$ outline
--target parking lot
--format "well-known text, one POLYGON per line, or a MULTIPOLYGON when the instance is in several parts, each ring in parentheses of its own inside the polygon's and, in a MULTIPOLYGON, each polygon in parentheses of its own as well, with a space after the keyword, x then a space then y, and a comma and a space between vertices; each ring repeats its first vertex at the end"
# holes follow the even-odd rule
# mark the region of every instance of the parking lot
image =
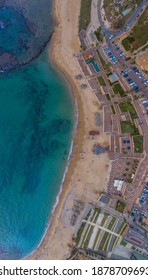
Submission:
POLYGON ((130 66, 132 67, 127 67, 123 70, 121 72, 122 76, 126 79, 127 83, 131 86, 131 89, 134 89, 135 92, 137 92, 141 90, 147 86, 148 85, 148 81, 143 75, 139 69, 138 71, 138 68, 134 66, 130 66))
POLYGON ((116 57, 112 54, 111 50, 107 47, 105 47, 104 50, 107 55, 112 63, 112 64, 116 64, 117 62, 117 61, 116 57))
POLYGON ((137 222, 141 224, 143 221, 143 219, 148 217, 148 182, 145 182, 144 184, 144 188, 139 198, 139 205, 133 208, 131 213, 130 216, 133 220, 135 222, 137 222))
POLYGON ((144 188, 142 193, 141 194, 139 202, 140 202, 141 206, 145 206, 148 205, 148 183, 146 183, 145 186, 145 188, 144 188))
MULTIPOLYGON (((116 64, 119 61, 121 65, 126 65, 125 69, 122 70, 125 71, 125 78, 130 79, 132 80, 126 82, 136 83, 135 84, 139 90, 143 89, 148 86, 148 80, 138 68, 134 65, 133 65, 129 67, 128 61, 129 59, 121 49, 118 45, 118 44, 113 42, 112 44, 110 43, 108 43, 109 47, 107 48, 108 47, 104 48, 109 50, 106 50, 113 55, 111 56, 114 56, 117 62, 112 64, 116 64), (126 75, 127 73, 127 77, 126 75)), ((131 83, 131 88, 134 88, 134 84, 132 85, 131 83)))

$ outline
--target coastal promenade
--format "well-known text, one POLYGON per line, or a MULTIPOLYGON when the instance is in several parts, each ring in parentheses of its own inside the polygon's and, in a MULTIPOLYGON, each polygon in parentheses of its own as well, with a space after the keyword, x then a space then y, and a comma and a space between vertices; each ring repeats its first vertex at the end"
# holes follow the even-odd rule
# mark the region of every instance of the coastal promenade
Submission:
MULTIPOLYGON (((129 230, 124 234, 124 240, 128 242, 128 246, 136 244, 140 253, 147 257, 148 248, 147 245, 147 237, 141 236, 142 240, 141 242, 138 235, 139 230, 137 227, 141 228, 146 236, 147 236, 148 198, 148 131, 148 114, 147 101, 148 95, 147 86, 147 75, 138 69, 136 64, 131 63, 129 56, 128 58, 119 43, 118 36, 125 32, 124 26, 121 30, 114 31, 104 28, 104 24, 101 17, 99 8, 99 22, 98 27, 101 25, 104 36, 103 42, 95 44, 95 40, 90 35, 90 28, 93 32, 92 24, 96 18, 93 19, 85 33, 85 37, 80 31, 80 40, 85 50, 81 51, 77 57, 80 67, 88 85, 97 98, 99 103, 103 109, 103 130, 109 137, 109 149, 108 153, 110 161, 108 172, 107 183, 104 187, 107 187, 107 193, 113 201, 119 201, 125 205, 124 216, 128 221, 129 230)), ((85 237, 84 242, 85 253, 89 255, 89 240, 94 234, 93 223, 89 221, 90 227, 85 237)), ((137 13, 139 13, 138 18, 145 7, 145 1, 143 1, 128 21, 132 27, 137 19, 137 13)), ((93 250, 91 255, 96 256, 96 250, 93 250)), ((97 11, 100 6, 101 1, 98 1, 97 11)), ((83 235, 83 225, 80 229, 83 235)), ((93 209, 95 213, 100 210, 93 209)), ((97 238, 101 238, 98 232, 97 238)), ((75 237, 79 238, 79 234, 75 237)), ((88 220, 91 217, 87 216, 88 220)), ((111 210, 109 212, 111 216, 111 210)))

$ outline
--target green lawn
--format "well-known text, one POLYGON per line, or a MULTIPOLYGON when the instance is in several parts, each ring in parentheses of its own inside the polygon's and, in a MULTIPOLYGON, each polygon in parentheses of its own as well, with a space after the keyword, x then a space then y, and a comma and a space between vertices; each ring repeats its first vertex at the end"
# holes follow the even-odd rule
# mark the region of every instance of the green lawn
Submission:
POLYGON ((131 49, 131 44, 128 37, 125 38, 121 41, 123 42, 121 42, 127 52, 128 51, 131 49))
POLYGON ((101 222, 100 226, 104 226, 105 222, 109 215, 110 214, 104 213, 104 216, 101 222))
POLYGON ((80 12, 79 27, 79 31, 83 30, 82 29, 86 30, 87 27, 90 22, 91 14, 91 4, 92 0, 81 0, 81 8, 80 12))
POLYGON ((106 86, 106 84, 102 76, 99 76, 98 79, 100 86, 106 86))
POLYGON ((122 133, 128 133, 132 136, 137 135, 139 135, 138 127, 137 129, 136 126, 130 121, 122 121, 120 123, 121 125, 121 129, 122 133))
POLYGON ((107 251, 109 244, 111 236, 111 234, 108 234, 108 237, 107 237, 104 249, 104 252, 108 252, 107 251))
POLYGON ((93 232, 94 227, 92 226, 91 226, 87 235, 86 239, 84 243, 84 248, 87 248, 88 247, 89 241, 93 232))
POLYGON ((122 97, 126 96, 125 92, 122 87, 118 82, 117 84, 113 85, 113 90, 115 94, 120 94, 121 98, 122 97))
POLYGON ((116 210, 121 213, 123 213, 124 210, 126 205, 124 202, 118 201, 116 206, 116 210))
POLYGON ((108 237, 109 233, 107 232, 105 232, 100 243, 99 248, 101 251, 102 251, 105 244, 106 240, 108 237))
POLYGON ((135 153, 143 153, 143 136, 139 135, 137 136, 133 136, 134 145, 134 149, 135 153))
POLYGON ((133 51, 138 49, 146 44, 148 39, 148 7, 147 7, 139 19, 136 24, 132 29, 129 36, 128 36, 122 40, 122 45, 124 46, 125 50, 133 52, 133 51))
POLYGON ((129 102, 121 102, 119 105, 121 112, 129 112, 132 120, 136 119, 137 117, 138 119, 137 113, 133 105, 129 102))
POLYGON ((78 230, 76 239, 77 245, 79 243, 81 236, 85 226, 85 223, 82 223, 82 224, 79 230, 78 230))
POLYGON ((101 63, 105 71, 106 70, 109 68, 109 64, 107 64, 97 49, 97 53, 101 63))
POLYGON ((118 229, 117 234, 120 234, 120 236, 127 225, 125 222, 122 222, 118 229))
POLYGON ((94 209, 96 213, 95 212, 95 217, 93 221, 93 223, 96 223, 97 220, 101 211, 101 209, 100 208, 96 208, 94 209))
POLYGON ((115 109, 113 105, 110 106, 113 114, 116 114, 115 109))
POLYGON ((126 243, 123 239, 120 244, 121 245, 125 247, 127 245, 127 241, 126 243))
POLYGON ((111 99, 110 95, 108 94, 106 94, 106 97, 109 102, 111 99))
POLYGON ((99 236, 101 232, 101 230, 99 229, 96 236, 93 246, 93 250, 94 249, 97 243, 99 236))
POLYGON ((102 31, 100 26, 94 33, 98 41, 101 42, 103 41, 103 36, 102 31))
POLYGON ((108 226, 108 228, 110 231, 113 227, 116 221, 116 218, 114 216, 108 226))
POLYGON ((131 33, 130 36, 133 37, 134 40, 132 44, 132 51, 135 50, 136 50, 146 44, 148 39, 148 7, 147 7, 139 19, 137 23, 133 28, 131 33))

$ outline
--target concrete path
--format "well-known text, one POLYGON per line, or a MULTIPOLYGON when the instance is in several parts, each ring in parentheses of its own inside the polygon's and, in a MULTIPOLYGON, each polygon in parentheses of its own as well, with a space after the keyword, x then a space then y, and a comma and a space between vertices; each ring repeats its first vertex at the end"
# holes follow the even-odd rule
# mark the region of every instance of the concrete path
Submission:
POLYGON ((83 222, 84 222, 91 225, 95 227, 99 227, 97 228, 105 231, 117 237, 121 236, 119 235, 121 234, 118 234, 106 228, 91 222, 86 220, 83 220, 83 222))

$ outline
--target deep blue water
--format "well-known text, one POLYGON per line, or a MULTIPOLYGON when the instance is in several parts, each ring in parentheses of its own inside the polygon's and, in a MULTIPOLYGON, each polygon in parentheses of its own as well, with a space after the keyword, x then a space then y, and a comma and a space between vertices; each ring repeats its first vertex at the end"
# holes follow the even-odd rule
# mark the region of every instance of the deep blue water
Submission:
MULTIPOLYGON (((23 15, 15 9, 15 1, 12 1, 14 5, 5 9, 0 7, 0 48, 1 52, 0 61, 0 66, 3 73, 0 77, 0 259, 18 259, 23 257, 32 252, 40 242, 45 232, 51 212, 55 203, 61 184, 67 162, 71 144, 73 132, 74 118, 74 111, 72 99, 67 86, 63 80, 52 67, 45 49, 40 56, 27 65, 21 67, 9 72, 8 64, 11 63, 12 53, 20 66, 22 63, 22 57, 27 60, 37 55, 37 52, 43 49, 44 44, 49 36, 49 30, 51 31, 53 27, 49 28, 49 19, 45 20, 45 14, 50 15, 51 9, 51 4, 49 8, 49 13, 41 13, 44 18, 38 34, 36 29, 35 38, 26 24, 24 17, 31 14, 32 6, 25 10, 23 15), (22 27, 24 41, 28 40, 28 48, 20 49, 18 38, 22 36, 21 29, 22 27), (37 34, 40 35, 43 27, 43 43, 38 37, 38 50, 32 47, 36 38, 37 34), (12 43, 7 38, 11 37, 14 31, 16 32, 12 43), (6 27, 6 35, 2 36, 3 32, 6 27), (46 28, 47 32, 45 34, 45 23, 47 24, 46 28), (13 23, 11 17, 13 13, 13 23)), ((47 10, 47 3, 49 6, 49 1, 44 0, 42 8, 47 10)), ((34 0, 31 0, 29 5, 34 4, 34 0)))

